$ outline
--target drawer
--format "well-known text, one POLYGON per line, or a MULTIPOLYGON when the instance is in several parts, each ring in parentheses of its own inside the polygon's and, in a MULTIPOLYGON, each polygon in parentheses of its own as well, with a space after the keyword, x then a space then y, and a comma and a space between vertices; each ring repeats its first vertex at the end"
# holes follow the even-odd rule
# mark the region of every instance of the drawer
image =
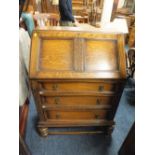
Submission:
POLYGON ((41 96, 42 102, 42 104, 55 105, 71 106, 82 105, 112 105, 113 103, 114 96, 106 96, 98 97, 94 96, 96 97, 86 96, 52 96, 54 97, 50 96, 43 96, 42 98, 41 96))
POLYGON ((98 92, 111 91, 115 92, 117 88, 117 84, 116 83, 112 83, 96 82, 64 82, 66 83, 61 82, 57 83, 47 82, 40 82, 40 89, 52 91, 65 92, 79 92, 83 91, 88 92, 98 92))
POLYGON ((46 117, 47 119, 51 119, 66 120, 78 120, 82 119, 80 120, 85 119, 106 119, 108 116, 109 111, 104 110, 88 111, 68 111, 52 110, 47 110, 45 111, 46 117))

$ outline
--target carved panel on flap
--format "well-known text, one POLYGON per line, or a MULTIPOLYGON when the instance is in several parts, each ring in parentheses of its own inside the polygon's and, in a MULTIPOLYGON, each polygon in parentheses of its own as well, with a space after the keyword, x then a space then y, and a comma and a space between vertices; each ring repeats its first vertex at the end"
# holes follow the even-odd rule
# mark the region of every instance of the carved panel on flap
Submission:
POLYGON ((53 71, 63 71, 72 70, 73 66, 73 40, 69 39, 63 39, 65 40, 57 39, 42 39, 40 53, 40 64, 39 66, 40 70, 53 71))
POLYGON ((108 40, 87 40, 86 42, 86 46, 87 48, 85 54, 85 67, 86 71, 118 71, 119 69, 117 46, 117 41, 113 40, 114 41, 108 40))

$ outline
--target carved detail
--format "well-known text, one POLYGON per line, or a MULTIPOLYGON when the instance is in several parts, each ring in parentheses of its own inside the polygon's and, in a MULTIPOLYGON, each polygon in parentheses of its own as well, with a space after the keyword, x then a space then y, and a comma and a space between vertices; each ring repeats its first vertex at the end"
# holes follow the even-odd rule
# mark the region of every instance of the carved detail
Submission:
POLYGON ((75 71, 80 71, 80 72, 84 71, 84 55, 85 47, 85 43, 84 39, 80 38, 75 38, 74 41, 74 67, 75 71))
POLYGON ((44 137, 48 136, 48 128, 43 128, 39 127, 38 130, 40 135, 44 137))

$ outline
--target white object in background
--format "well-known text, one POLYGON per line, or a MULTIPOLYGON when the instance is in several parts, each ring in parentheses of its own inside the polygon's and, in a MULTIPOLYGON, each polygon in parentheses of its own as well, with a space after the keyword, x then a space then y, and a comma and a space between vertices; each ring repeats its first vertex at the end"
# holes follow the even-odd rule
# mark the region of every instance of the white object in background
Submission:
POLYGON ((28 96, 29 98, 28 78, 29 64, 30 50, 30 46, 31 40, 27 31, 26 31, 22 28, 20 28, 19 31, 19 105, 22 106, 25 102, 27 98, 28 96))
POLYGON ((126 20, 124 19, 115 18, 113 21, 114 22, 111 22, 104 24, 104 26, 100 28, 100 30, 111 33, 120 33, 127 34, 128 32, 128 28, 126 20))
POLYGON ((44 27, 45 26, 44 19, 41 19, 40 23, 41 21, 41 25, 39 26, 44 27))
POLYGON ((114 0, 104 0, 102 12, 101 21, 101 26, 102 28, 105 24, 110 23, 112 12, 114 0))
POLYGON ((27 31, 24 30, 26 29, 20 28, 19 31, 19 44, 21 48, 20 49, 20 54, 22 55, 24 66, 26 67, 27 73, 29 70, 29 62, 30 52, 31 40, 27 31))
POLYGON ((59 0, 52 0, 52 4, 54 5, 58 5, 59 4, 59 0))
POLYGON ((36 4, 39 4, 39 1, 41 4, 41 0, 36 0, 36 4))
POLYGON ((119 0, 118 5, 117 9, 118 8, 122 8, 124 4, 125 0, 119 0))

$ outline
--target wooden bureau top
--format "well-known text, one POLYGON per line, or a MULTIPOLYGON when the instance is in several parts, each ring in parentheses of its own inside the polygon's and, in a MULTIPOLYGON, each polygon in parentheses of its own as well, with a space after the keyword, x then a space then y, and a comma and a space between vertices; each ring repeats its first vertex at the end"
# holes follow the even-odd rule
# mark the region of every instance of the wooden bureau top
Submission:
POLYGON ((30 79, 126 79, 126 66, 124 46, 124 35, 117 33, 105 33, 101 31, 89 30, 80 29, 76 27, 72 28, 53 27, 53 28, 44 28, 37 29, 33 32, 32 39, 31 50, 30 67, 30 71, 29 75, 30 79))
POLYGON ((87 32, 104 33, 109 34, 109 33, 116 34, 126 34, 127 32, 126 33, 127 26, 125 25, 119 24, 121 23, 117 24, 114 23, 113 25, 111 24, 105 25, 105 27, 103 28, 100 27, 100 28, 95 27, 89 24, 80 23, 76 23, 78 24, 74 27, 64 26, 45 26, 41 27, 41 26, 36 28, 36 31, 54 30, 65 31, 72 31, 70 32, 74 31, 87 32), (121 27, 119 30, 118 25, 121 27))

